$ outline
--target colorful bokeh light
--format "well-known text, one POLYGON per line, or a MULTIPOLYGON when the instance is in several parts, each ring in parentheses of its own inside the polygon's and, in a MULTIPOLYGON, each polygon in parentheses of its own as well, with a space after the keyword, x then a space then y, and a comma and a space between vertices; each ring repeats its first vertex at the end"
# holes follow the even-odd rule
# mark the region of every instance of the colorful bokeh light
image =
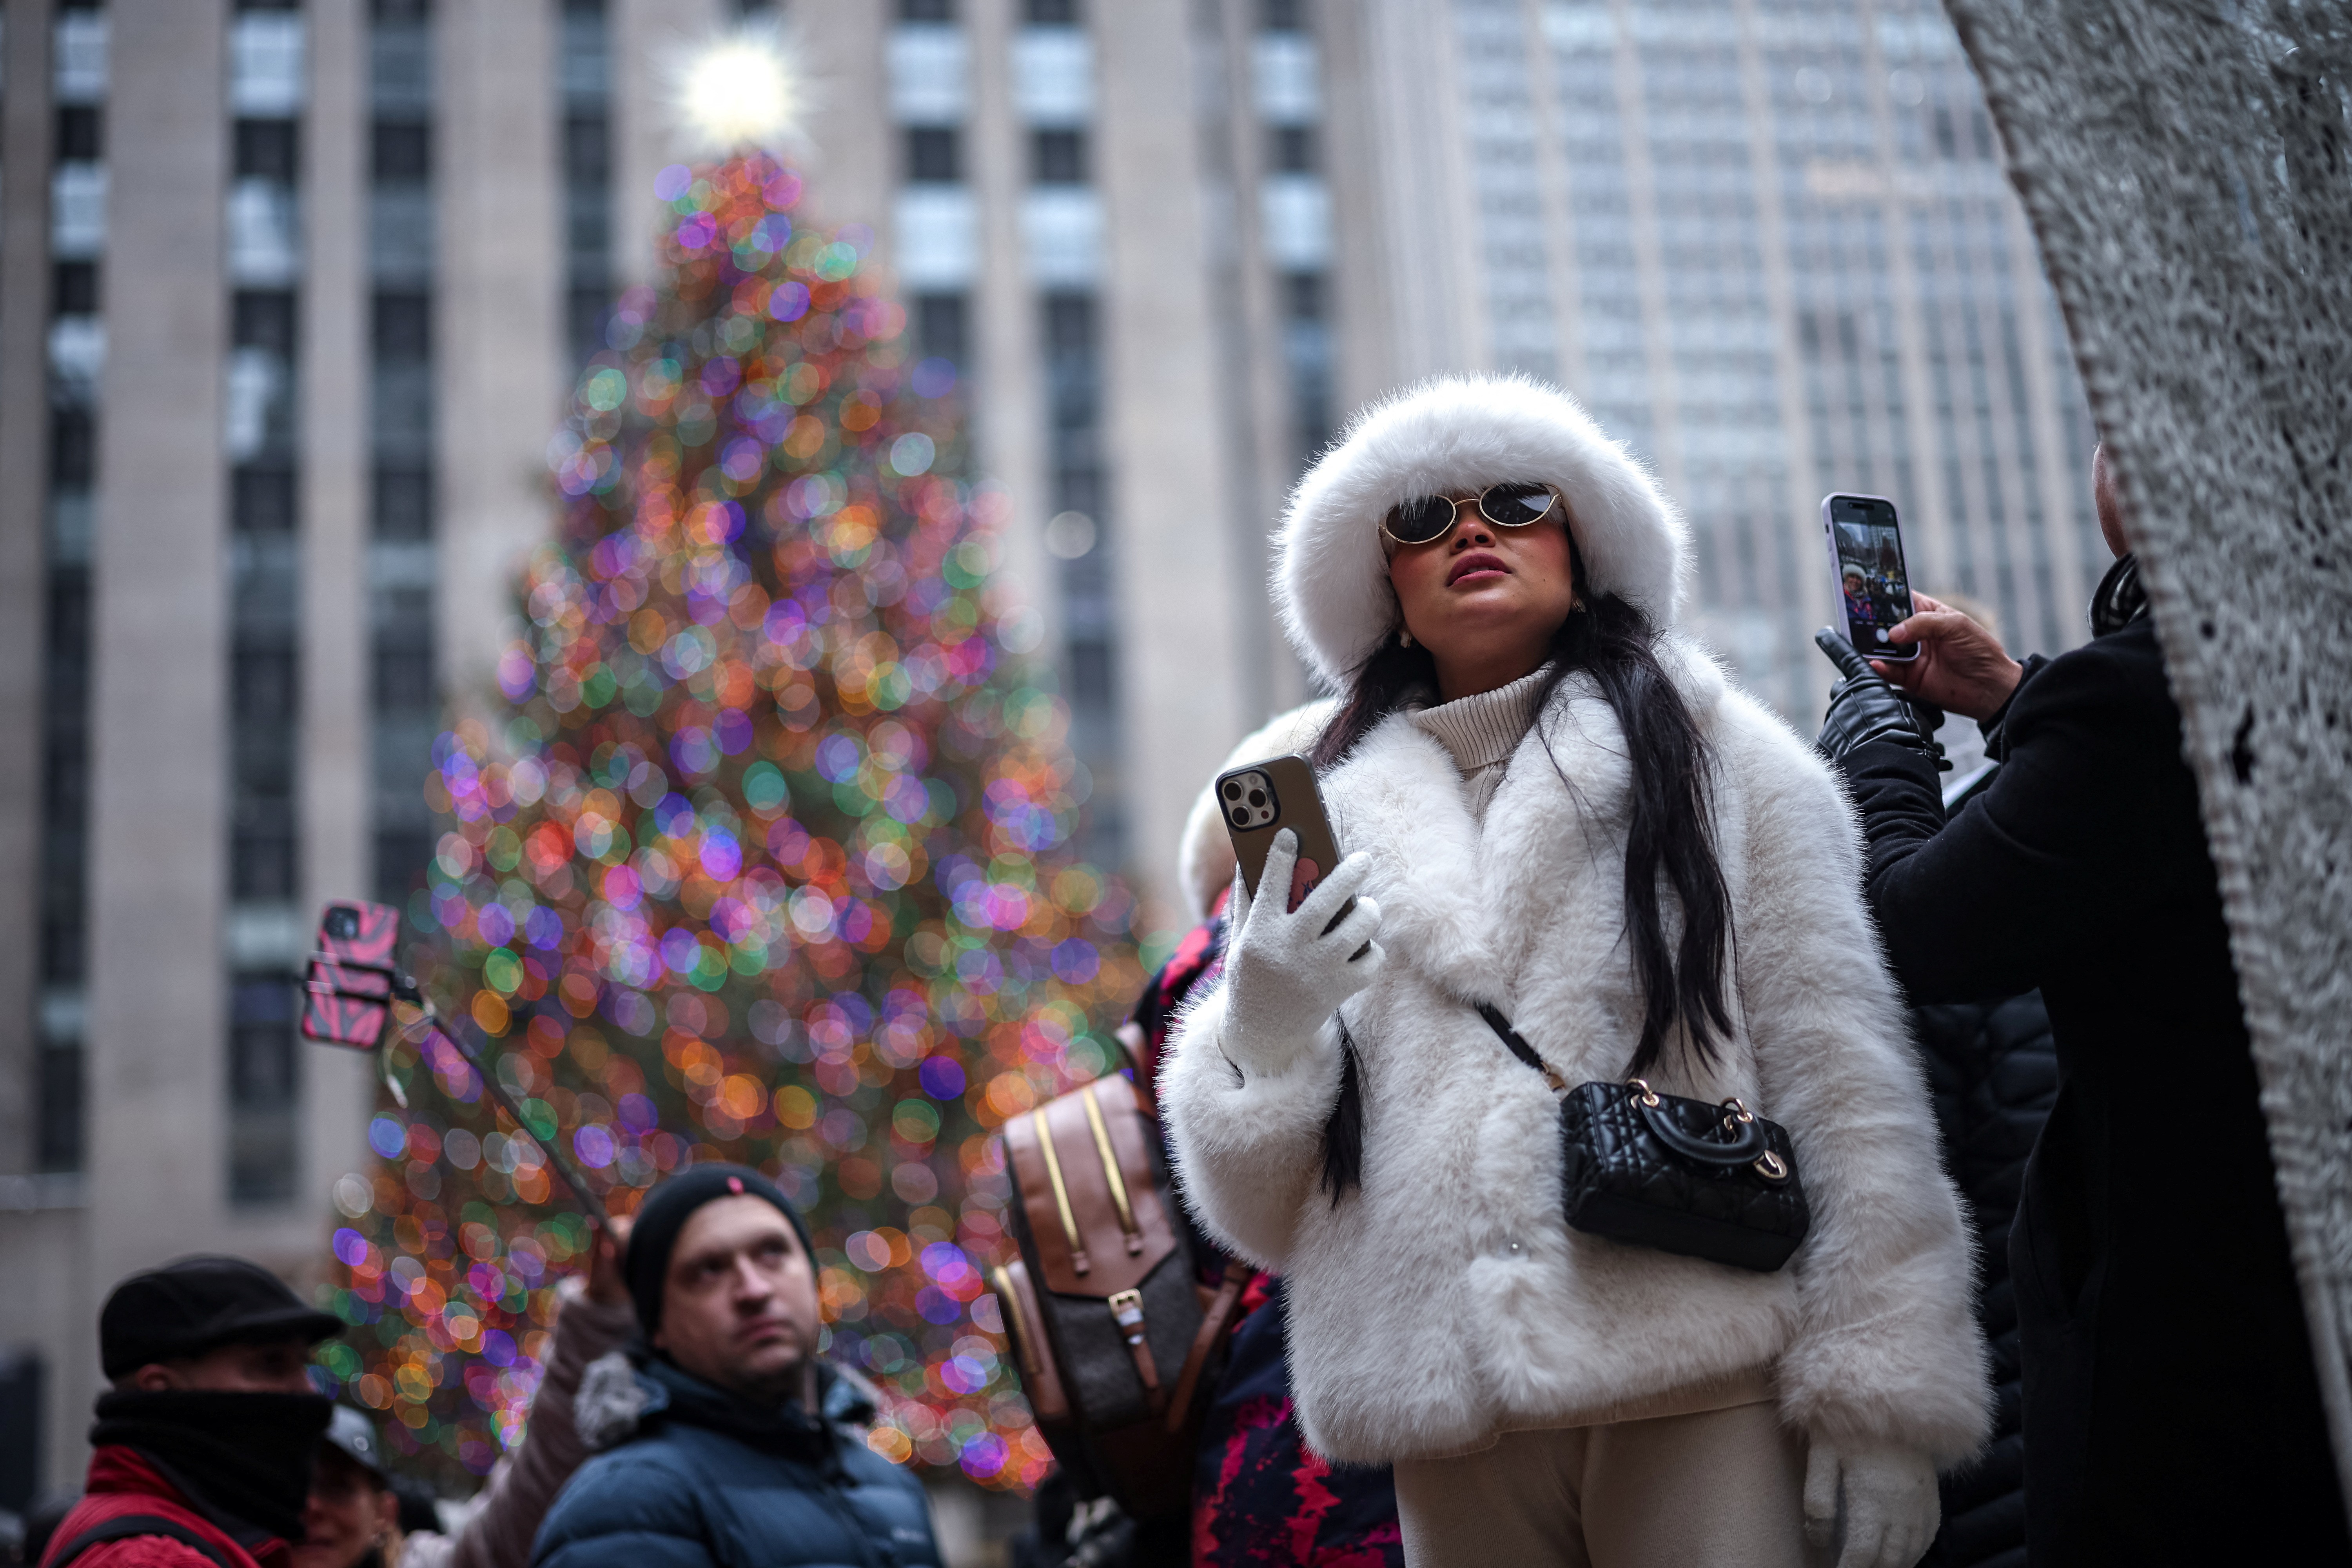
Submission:
MULTIPOLYGON (((427 991, 484 1031, 537 1139, 561 1138, 625 1213, 663 1173, 714 1157, 759 1164, 810 1213, 833 1357, 865 1371, 886 1393, 877 1451, 1004 1488, 1034 1484, 1051 1461, 1020 1394, 985 1269, 1008 1250, 998 1124, 1116 1062, 1110 1033, 1141 981, 1126 890, 1067 848, 1090 786, 1065 742, 1068 714, 1045 673, 1007 649, 1018 607, 993 585, 1003 495, 969 479, 952 366, 909 359, 905 314, 863 266, 869 233, 818 228, 799 210, 799 177, 762 153, 661 175, 673 216, 663 279, 624 297, 548 457, 562 523, 529 564, 516 636, 497 667, 504 706, 452 723, 423 788, 446 827, 410 918, 429 934, 427 991)), ((481 1474, 519 1435, 547 1355, 554 1280, 582 1265, 586 1226, 554 1203, 543 1155, 498 1120, 461 1058, 445 1049, 391 1067, 441 1089, 384 1102, 369 1131, 379 1170, 339 1184, 335 1308, 358 1327, 328 1364, 385 1423, 394 1450, 481 1474)))

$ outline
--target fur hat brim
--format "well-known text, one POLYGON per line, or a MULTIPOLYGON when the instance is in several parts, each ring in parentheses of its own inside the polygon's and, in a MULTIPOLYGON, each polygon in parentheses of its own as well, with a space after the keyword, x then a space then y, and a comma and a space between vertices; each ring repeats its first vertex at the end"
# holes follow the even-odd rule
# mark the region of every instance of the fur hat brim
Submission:
POLYGON ((1511 481, 1547 481, 1561 489, 1587 579, 1580 590, 1616 595, 1641 609, 1661 630, 1675 624, 1685 569, 1685 531, 1679 514, 1620 442, 1612 442, 1573 397, 1527 376, 1447 376, 1433 378, 1364 408, 1297 486, 1275 538, 1274 594, 1286 632, 1306 663, 1328 682, 1342 689, 1399 623, 1378 523, 1389 509, 1405 500, 1511 481))

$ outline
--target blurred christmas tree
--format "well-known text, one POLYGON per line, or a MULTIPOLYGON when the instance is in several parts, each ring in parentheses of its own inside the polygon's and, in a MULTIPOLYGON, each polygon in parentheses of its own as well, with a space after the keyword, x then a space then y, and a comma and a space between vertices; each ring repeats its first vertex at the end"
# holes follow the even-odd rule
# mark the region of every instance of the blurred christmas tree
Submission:
MULTIPOLYGON (((1016 656, 1035 642, 1034 617, 991 592, 994 492, 968 483, 949 363, 908 361, 904 316, 862 264, 870 234, 817 229, 797 209, 801 180, 764 153, 663 175, 675 216, 661 285, 625 296, 552 451, 563 522, 528 569, 521 628, 499 670, 507 704, 440 737, 427 797, 453 820, 411 916, 435 939, 415 945, 427 991, 490 1037, 540 1137, 562 1136, 625 1213, 662 1173, 696 1160, 737 1159, 770 1170, 812 1217, 834 1359, 866 1371, 888 1396, 877 1449, 1004 1486, 1034 1483, 1049 1461, 1015 1387, 983 1269, 1001 1250, 1004 1178, 991 1129, 1114 1058, 1108 1034, 1139 984, 1125 892, 1066 850, 1087 786, 1064 743, 1066 708, 1016 656)), ((386 1422, 394 1450, 481 1474, 519 1432, 545 1353, 554 1279, 578 1261, 586 1229, 555 1206, 534 1149, 503 1135, 464 1063, 447 1052, 421 1065, 442 1089, 385 1104, 372 1129, 380 1173, 341 1184, 338 1307, 362 1327, 330 1364, 386 1422)))

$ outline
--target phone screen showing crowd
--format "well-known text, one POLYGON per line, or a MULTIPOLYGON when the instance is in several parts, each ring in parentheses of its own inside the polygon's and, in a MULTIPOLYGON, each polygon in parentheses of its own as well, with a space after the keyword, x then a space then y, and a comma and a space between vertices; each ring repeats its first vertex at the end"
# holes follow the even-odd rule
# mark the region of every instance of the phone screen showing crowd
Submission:
POLYGON ((1875 498, 1838 497, 1831 504, 1831 528, 1848 638, 1865 656, 1908 656, 1911 645, 1895 643, 1887 632, 1912 615, 1912 607, 1895 511, 1891 503, 1875 498))

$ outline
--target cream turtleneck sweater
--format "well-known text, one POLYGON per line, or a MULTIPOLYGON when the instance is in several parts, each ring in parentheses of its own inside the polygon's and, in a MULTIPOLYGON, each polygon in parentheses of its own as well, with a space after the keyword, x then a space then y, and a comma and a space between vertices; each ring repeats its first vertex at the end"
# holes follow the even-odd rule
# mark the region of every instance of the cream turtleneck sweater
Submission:
POLYGON ((1496 689, 1409 712, 1410 722, 1444 745, 1464 778, 1473 816, 1482 823, 1486 805, 1501 782, 1508 759, 1526 735, 1534 718, 1536 700, 1550 667, 1547 666, 1496 689))

